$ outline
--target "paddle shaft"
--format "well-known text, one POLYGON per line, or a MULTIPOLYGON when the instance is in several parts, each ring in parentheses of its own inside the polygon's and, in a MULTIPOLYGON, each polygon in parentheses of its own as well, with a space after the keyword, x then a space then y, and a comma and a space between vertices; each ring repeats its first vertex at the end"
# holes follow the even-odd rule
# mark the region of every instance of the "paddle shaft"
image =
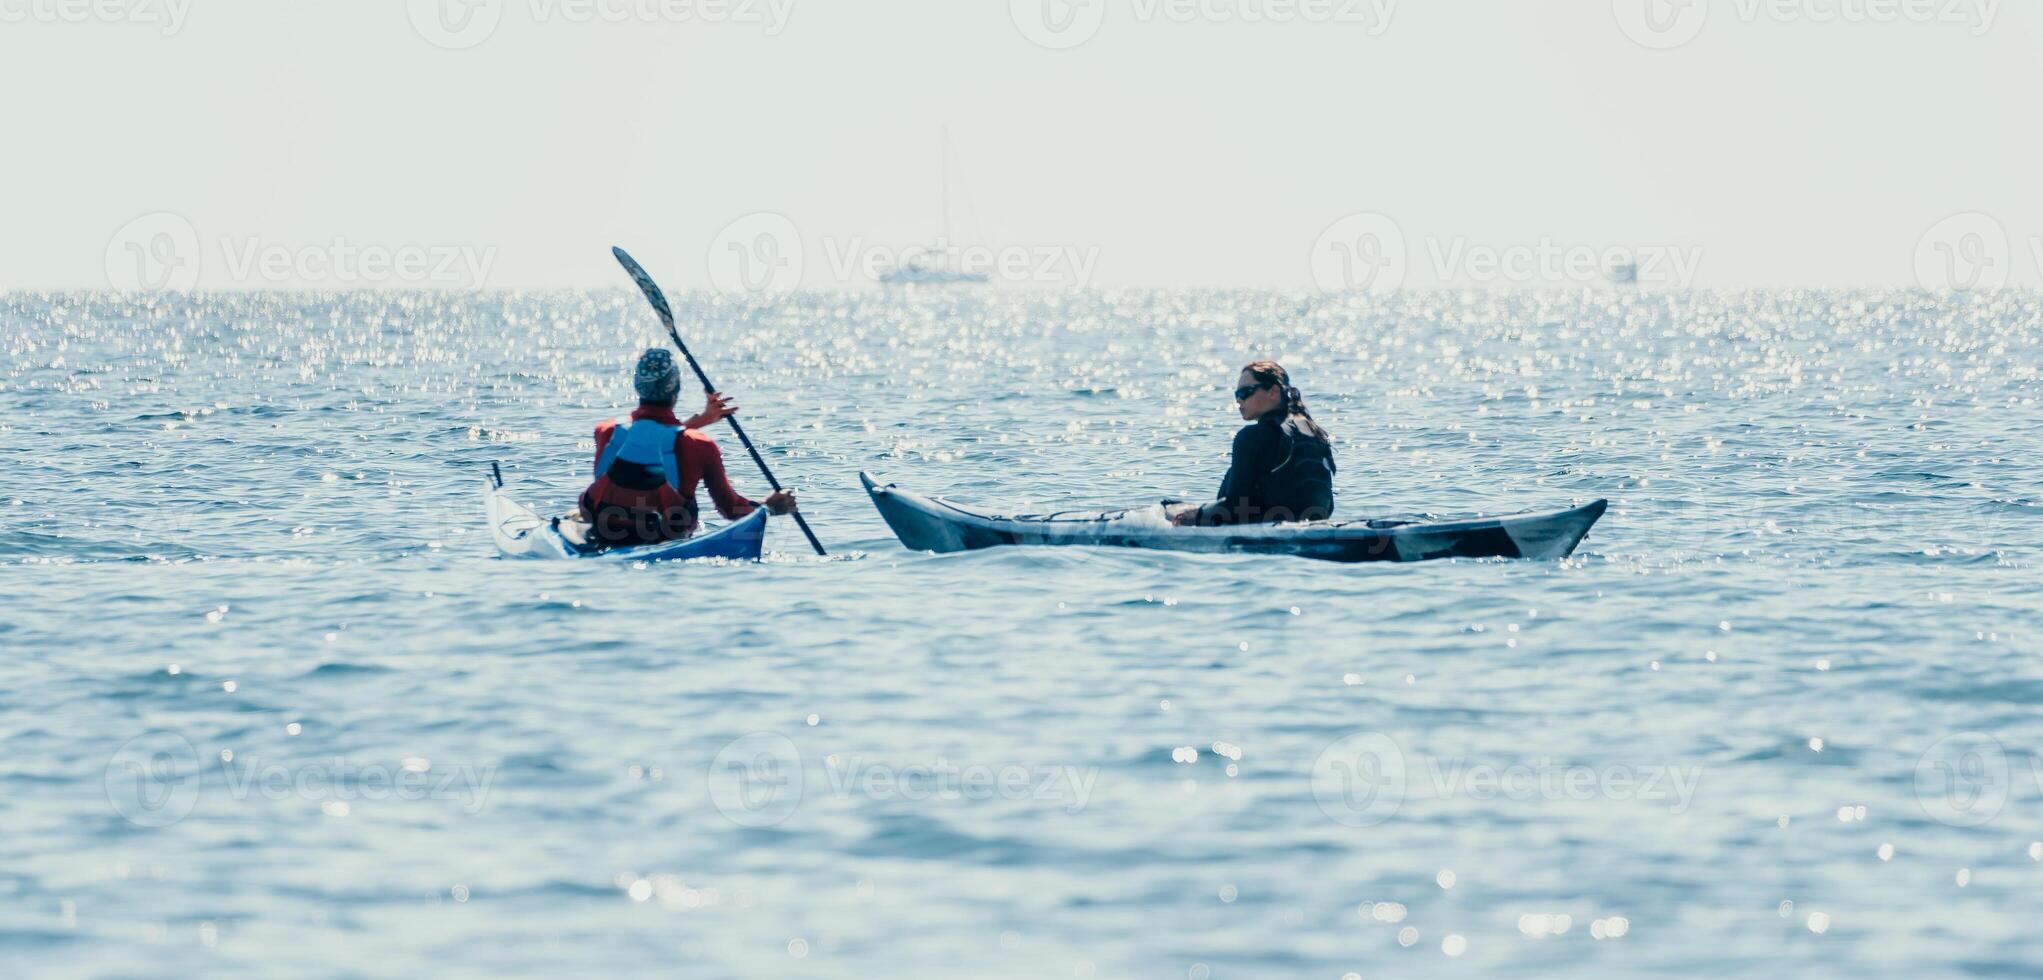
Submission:
MULTIPOLYGON (((706 394, 718 391, 680 337, 671 308, 659 287, 636 261, 621 248, 613 247, 613 254, 638 285, 659 316, 670 337, 700 381, 706 394)), ((725 418, 774 491, 783 489, 766 462, 744 431, 734 414, 725 418)), ((825 549, 798 510, 789 513, 819 556, 828 555, 825 549)))

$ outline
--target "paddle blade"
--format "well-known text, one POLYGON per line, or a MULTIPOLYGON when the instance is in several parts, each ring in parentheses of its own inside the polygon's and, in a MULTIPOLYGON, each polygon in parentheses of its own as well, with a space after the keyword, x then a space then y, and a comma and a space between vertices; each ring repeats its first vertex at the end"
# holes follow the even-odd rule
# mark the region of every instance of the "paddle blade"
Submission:
POLYGON ((658 285, 636 260, 620 247, 614 246, 612 250, 614 256, 637 284, 670 332, 675 331, 675 320, 670 305, 658 285))

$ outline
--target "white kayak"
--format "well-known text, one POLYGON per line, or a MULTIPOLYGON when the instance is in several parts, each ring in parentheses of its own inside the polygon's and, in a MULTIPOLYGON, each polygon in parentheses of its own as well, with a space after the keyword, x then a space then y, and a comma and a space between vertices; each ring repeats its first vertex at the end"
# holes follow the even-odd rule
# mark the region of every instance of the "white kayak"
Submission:
POLYGON ((1200 552, 1280 554, 1340 562, 1413 561, 1442 558, 1505 558, 1556 559, 1568 557, 1607 508, 1602 499, 1568 509, 1449 521, 1332 521, 1208 527, 1176 527, 1169 522, 1162 505, 1107 511, 1003 516, 880 484, 871 474, 860 476, 877 509, 907 549, 945 553, 1008 545, 1097 546, 1200 552))
POLYGON ((587 525, 575 520, 544 518, 511 498, 494 475, 485 485, 485 501, 492 537, 500 555, 509 558, 597 560, 619 562, 669 561, 702 558, 753 560, 761 558, 768 514, 764 507, 722 528, 683 540, 615 548, 595 547, 586 542, 587 525))

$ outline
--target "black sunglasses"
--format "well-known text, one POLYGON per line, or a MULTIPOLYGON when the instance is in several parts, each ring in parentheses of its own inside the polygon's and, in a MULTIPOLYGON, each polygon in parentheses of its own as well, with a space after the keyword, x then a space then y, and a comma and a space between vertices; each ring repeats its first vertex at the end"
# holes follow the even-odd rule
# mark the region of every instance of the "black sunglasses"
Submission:
POLYGON ((1269 383, 1261 383, 1250 386, 1238 387, 1234 392, 1235 401, 1239 402, 1244 401, 1258 391, 1264 388, 1271 386, 1274 382, 1269 383))

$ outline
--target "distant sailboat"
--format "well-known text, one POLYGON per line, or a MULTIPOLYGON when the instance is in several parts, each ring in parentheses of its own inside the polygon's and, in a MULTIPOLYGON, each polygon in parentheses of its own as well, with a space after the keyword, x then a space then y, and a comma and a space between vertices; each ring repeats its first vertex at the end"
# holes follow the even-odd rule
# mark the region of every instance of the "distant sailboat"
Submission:
POLYGON ((990 276, 987 272, 965 270, 959 267, 951 253, 953 248, 950 195, 950 140, 948 126, 941 129, 942 185, 942 236, 934 247, 910 250, 898 266, 881 274, 878 278, 882 284, 905 286, 979 284, 990 282, 990 276))

